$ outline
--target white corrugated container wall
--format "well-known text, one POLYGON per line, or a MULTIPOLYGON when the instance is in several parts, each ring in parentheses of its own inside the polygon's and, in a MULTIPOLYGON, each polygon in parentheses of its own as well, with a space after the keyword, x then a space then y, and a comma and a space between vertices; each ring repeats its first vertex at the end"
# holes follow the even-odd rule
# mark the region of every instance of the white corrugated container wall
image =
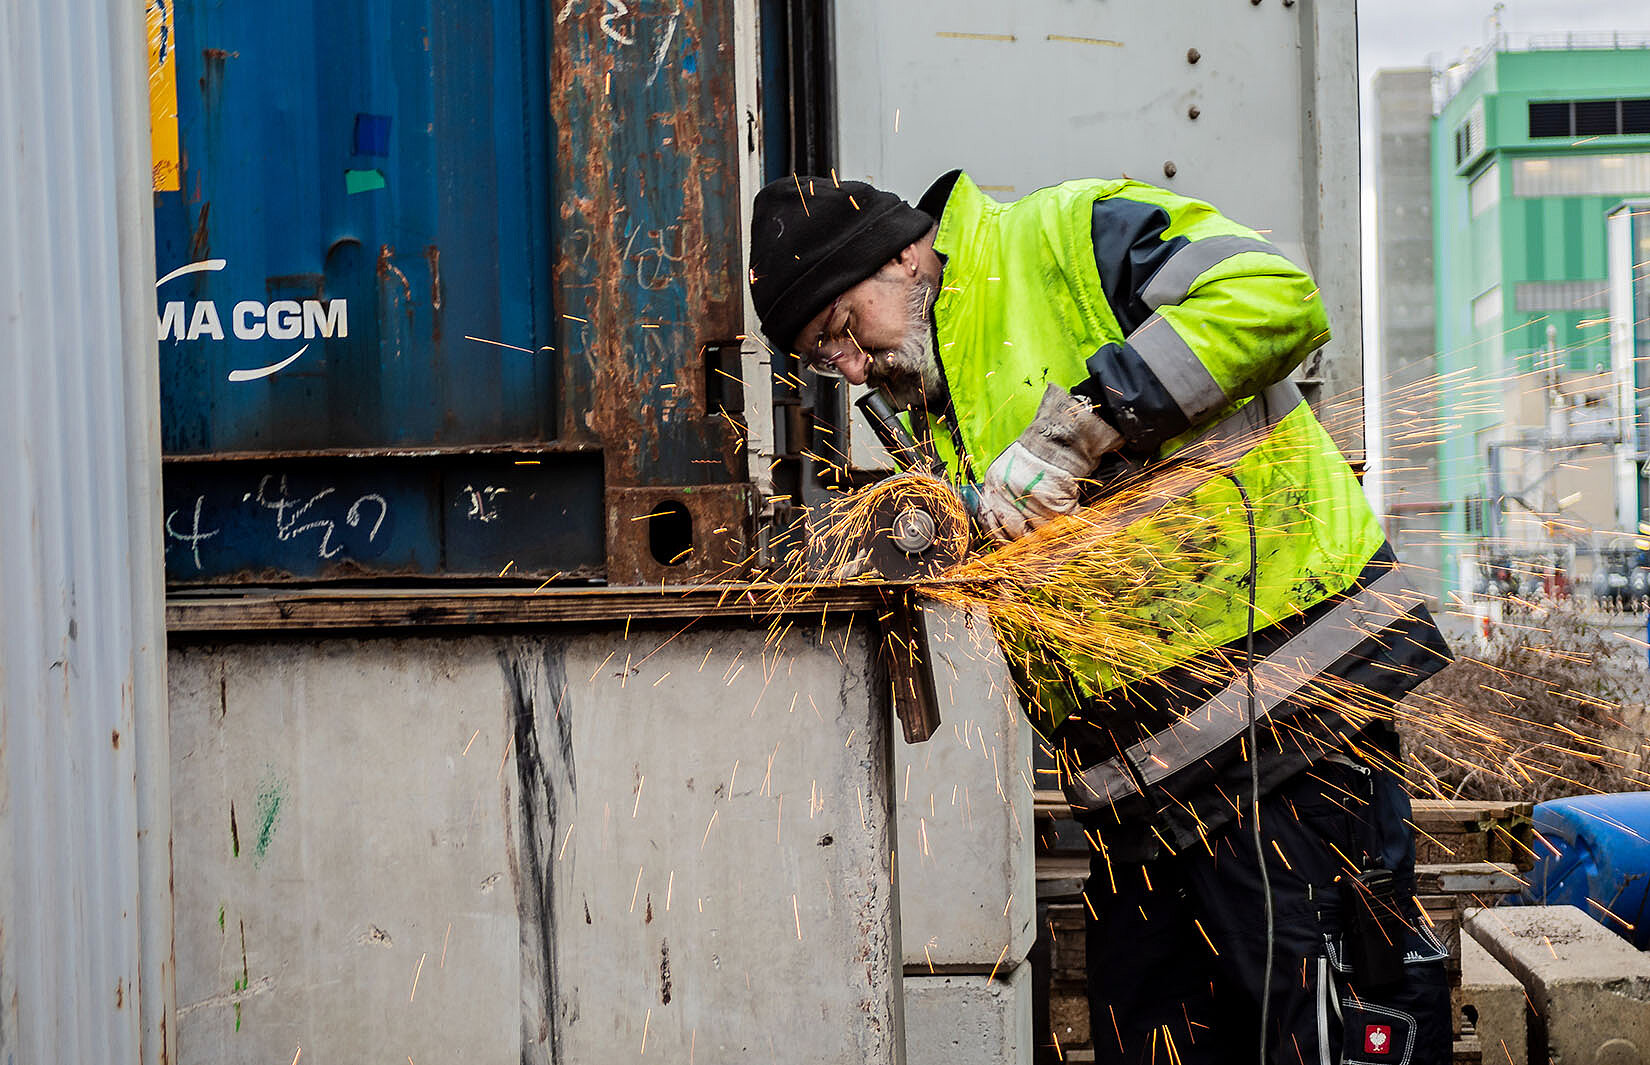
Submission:
POLYGON ((143 3, 7 0, 0 8, 0 600, 0 1038, 0 1062, 165 1062, 173 1012, 167 734, 165 723, 158 374, 153 311, 153 240, 143 3))

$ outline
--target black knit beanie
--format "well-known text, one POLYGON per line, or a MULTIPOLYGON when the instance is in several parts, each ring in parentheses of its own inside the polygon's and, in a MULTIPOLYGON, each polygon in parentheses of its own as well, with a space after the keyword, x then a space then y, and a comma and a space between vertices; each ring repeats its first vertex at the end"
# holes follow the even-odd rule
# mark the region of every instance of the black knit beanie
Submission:
POLYGON ((758 193, 753 204, 751 247, 751 287, 754 305, 766 335, 776 345, 793 349, 798 330, 843 292, 869 277, 933 227, 934 219, 894 195, 862 182, 793 175, 769 184, 758 193))

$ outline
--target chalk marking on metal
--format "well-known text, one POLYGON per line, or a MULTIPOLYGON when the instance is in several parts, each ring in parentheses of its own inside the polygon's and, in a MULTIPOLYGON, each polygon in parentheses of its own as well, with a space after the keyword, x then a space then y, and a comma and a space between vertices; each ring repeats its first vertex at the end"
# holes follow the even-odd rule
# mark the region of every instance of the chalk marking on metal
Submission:
POLYGON ((1114 40, 1088 37, 1055 34, 1051 34, 1046 37, 1046 41, 1055 41, 1090 44, 1114 47, 1123 47, 1123 42, 1114 40))

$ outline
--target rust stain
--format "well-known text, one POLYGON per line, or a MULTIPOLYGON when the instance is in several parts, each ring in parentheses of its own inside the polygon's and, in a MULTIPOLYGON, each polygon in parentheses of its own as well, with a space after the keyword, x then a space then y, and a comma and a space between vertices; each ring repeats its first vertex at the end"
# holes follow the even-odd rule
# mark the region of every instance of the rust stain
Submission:
POLYGON ((438 343, 442 337, 442 285, 440 269, 440 249, 436 244, 429 244, 425 250, 425 257, 428 263, 430 278, 430 302, 432 323, 431 325, 432 339, 438 343))
POLYGON ((202 203, 198 213, 196 224, 192 232, 189 251, 190 261, 199 261, 210 257, 210 243, 208 226, 211 203, 207 201, 202 203))
POLYGON ((381 310, 381 323, 387 326, 393 319, 394 304, 399 302, 403 306, 407 324, 406 330, 394 329, 395 359, 401 358, 403 338, 411 329, 414 311, 411 286, 405 274, 394 264, 395 248, 387 243, 380 246, 375 270, 379 285, 381 306, 387 295, 392 305, 387 314, 381 310))
POLYGON ((411 316, 412 300, 412 293, 410 284, 404 273, 394 265, 395 248, 387 243, 381 246, 376 265, 376 274, 380 282, 387 282, 391 274, 398 280, 401 289, 403 301, 407 307, 407 314, 411 316))
POLYGON ((228 59, 239 59, 239 53, 217 48, 208 48, 202 50, 203 62, 202 75, 199 82, 207 110, 213 111, 221 101, 221 92, 228 59))

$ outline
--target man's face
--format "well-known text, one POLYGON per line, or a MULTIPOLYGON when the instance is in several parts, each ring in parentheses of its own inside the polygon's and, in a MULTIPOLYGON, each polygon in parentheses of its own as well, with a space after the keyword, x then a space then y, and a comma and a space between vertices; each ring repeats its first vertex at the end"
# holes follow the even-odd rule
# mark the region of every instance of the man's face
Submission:
POLYGON ((806 362, 818 372, 839 374, 850 382, 879 389, 896 407, 937 409, 947 396, 945 377, 934 350, 932 312, 936 286, 897 260, 882 271, 844 293, 807 325, 797 339, 806 362))
POLYGON ((849 289, 802 327, 795 340, 798 353, 811 368, 839 375, 854 384, 863 384, 878 374, 877 356, 896 351, 909 342, 912 330, 911 293, 916 280, 894 263, 849 289))

